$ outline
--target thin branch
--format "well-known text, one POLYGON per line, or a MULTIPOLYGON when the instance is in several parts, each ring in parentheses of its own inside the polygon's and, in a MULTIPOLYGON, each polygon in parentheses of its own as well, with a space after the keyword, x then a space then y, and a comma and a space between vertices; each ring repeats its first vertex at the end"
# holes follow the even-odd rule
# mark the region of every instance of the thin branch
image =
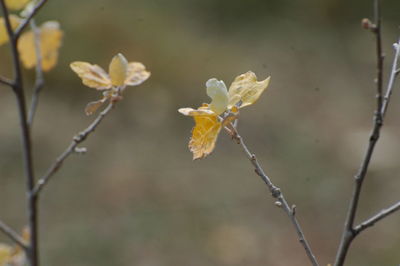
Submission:
POLYGON ((375 0, 375 27, 373 31, 376 37, 377 49, 376 48, 377 56, 377 104, 372 131, 369 140, 368 146, 359 169, 354 179, 355 183, 353 193, 351 198, 343 232, 337 254, 334 266, 343 266, 347 253, 352 242, 357 235, 358 234, 354 227, 354 222, 356 215, 360 196, 362 188, 374 150, 376 144, 380 136, 380 132, 390 99, 391 94, 393 89, 394 81, 396 74, 397 64, 399 53, 399 45, 395 45, 396 50, 388 85, 384 98, 382 97, 383 77, 383 59, 381 37, 381 25, 380 4, 380 0, 375 0))
POLYGON ((395 49, 395 53, 392 66, 391 68, 391 72, 388 83, 388 87, 386 91, 381 110, 382 116, 384 117, 386 113, 388 105, 390 101, 390 97, 391 97, 396 77, 399 72, 399 69, 397 69, 398 65, 398 61, 400 54, 400 38, 397 42, 393 44, 393 48, 395 49))
POLYGON ((0 76, 0 83, 7 86, 11 87, 13 86, 12 81, 6 78, 0 76))
POLYGON ((15 35, 17 39, 18 39, 21 34, 26 27, 27 27, 30 22, 30 21, 38 12, 44 5, 45 3, 46 5, 47 0, 41 0, 34 6, 29 14, 22 22, 15 31, 15 35))
POLYGON ((354 228, 354 232, 357 234, 361 233, 363 231, 368 228, 373 226, 374 224, 400 209, 400 201, 387 208, 382 210, 375 215, 361 223, 354 228))
POLYGON ((97 117, 87 128, 79 133, 75 136, 70 144, 65 150, 55 161, 48 169, 44 175, 39 179, 33 191, 33 195, 38 195, 62 165, 66 158, 70 155, 76 151, 77 146, 85 140, 90 134, 90 133, 94 132, 96 128, 106 115, 112 110, 115 105, 115 102, 111 102, 97 117))
POLYGON ((21 247, 22 249, 27 250, 28 248, 21 236, 15 231, 3 222, 0 219, 0 231, 2 232, 8 237, 15 243, 21 247))
MULTIPOLYGON (((26 178, 28 223, 30 234, 30 240, 29 247, 26 251, 29 263, 30 266, 39 266, 38 241, 38 214, 37 197, 32 193, 35 183, 32 152, 31 137, 29 127, 27 121, 27 115, 25 97, 19 53, 17 49, 18 37, 18 29, 15 34, 12 29, 9 17, 9 13, 4 0, 0 0, 0 5, 2 9, 5 21, 7 31, 10 42, 11 51, 13 60, 14 72, 14 78, 12 87, 16 97, 19 115, 21 133, 24 170, 26 178)), ((31 16, 28 21, 30 20, 37 11, 32 11, 31 16)))
POLYGON ((44 85, 44 80, 42 68, 42 58, 40 46, 40 31, 35 22, 33 18, 32 20, 31 18, 30 25, 34 34, 35 45, 36 63, 36 76, 31 103, 28 116, 28 124, 29 124, 31 128, 36 111, 39 100, 39 95, 44 85))
POLYGON ((313 266, 317 266, 319 265, 313 253, 309 244, 306 239, 301 227, 295 215, 296 213, 296 207, 294 206, 290 207, 285 198, 279 187, 275 186, 270 179, 265 173, 258 161, 255 154, 251 153, 250 151, 244 142, 242 137, 238 133, 237 129, 231 126, 231 130, 232 136, 241 146, 247 157, 254 167, 256 174, 260 176, 267 186, 273 197, 277 200, 275 204, 284 210, 288 216, 294 227, 298 236, 299 241, 305 250, 306 253, 313 266))

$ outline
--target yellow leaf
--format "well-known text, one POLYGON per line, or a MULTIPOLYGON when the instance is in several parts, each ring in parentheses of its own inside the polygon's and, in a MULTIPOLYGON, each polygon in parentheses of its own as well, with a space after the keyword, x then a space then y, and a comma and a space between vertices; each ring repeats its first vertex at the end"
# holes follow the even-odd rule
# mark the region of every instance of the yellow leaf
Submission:
POLYGON ((146 71, 145 67, 142 63, 138 62, 131 62, 128 64, 127 77, 125 83, 125 84, 130 86, 134 86, 138 85, 142 83, 150 77, 150 72, 146 71))
POLYGON ((30 0, 5 0, 6 7, 12 10, 19 10, 23 8, 30 0))
POLYGON ((93 65, 89 63, 77 61, 70 64, 71 69, 82 79, 83 84, 91 88, 94 88, 98 90, 104 90, 109 89, 112 87, 110 79, 108 75, 101 67, 97 65, 93 65))
POLYGON ((219 133, 221 129, 221 124, 218 120, 217 115, 202 115, 198 116, 194 116, 195 126, 192 131, 192 136, 189 143, 189 148, 193 155, 193 160, 203 158, 210 154, 214 150, 216 141, 219 133))
MULTIPOLYGON (((55 21, 49 21, 45 23, 38 29, 39 33, 39 43, 41 56, 42 66, 43 71, 48 71, 53 68, 56 64, 58 59, 58 51, 61 45, 62 38, 63 34, 59 27, 59 23, 55 21)), ((35 46, 35 36, 34 32, 30 31, 21 35, 18 45, 18 49, 20 53, 22 62, 25 67, 29 69, 34 67, 37 63, 36 51, 35 46)))
POLYGON ((1 266, 5 265, 9 262, 12 257, 12 248, 10 246, 0 243, 0 264, 1 266))
POLYGON ((240 100, 241 102, 240 108, 253 104, 259 98, 262 93, 267 87, 270 81, 270 77, 262 81, 257 81, 257 77, 253 72, 249 71, 249 72, 242 74, 235 78, 235 79, 231 85, 229 91, 229 101, 228 108, 232 108, 235 104, 236 105, 240 100))
POLYGON ((213 78, 209 79, 206 83, 207 91, 207 95, 213 100, 210 104, 210 109, 216 113, 218 115, 222 114, 226 110, 228 103, 228 92, 226 87, 223 81, 218 81, 217 79, 213 78))
POLYGON ((113 57, 110 63, 109 68, 109 74, 111 81, 112 85, 116 86, 117 87, 124 85, 127 77, 128 63, 125 57, 120 53, 117 54, 117 55, 113 57))
MULTIPOLYGON (((0 45, 2 45, 8 42, 9 39, 8 34, 6 27, 4 18, 2 17, 0 17, 0 45)), ((21 20, 18 16, 14 15, 9 15, 9 16, 11 27, 14 30, 18 27, 21 22, 21 20)))

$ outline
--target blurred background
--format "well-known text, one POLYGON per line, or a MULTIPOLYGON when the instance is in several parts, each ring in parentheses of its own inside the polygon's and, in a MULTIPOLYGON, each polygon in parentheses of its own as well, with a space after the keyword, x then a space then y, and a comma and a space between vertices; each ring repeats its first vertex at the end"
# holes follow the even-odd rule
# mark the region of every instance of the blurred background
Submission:
MULTIPOLYGON (((40 233, 42 265, 187 266, 262 265, 282 266, 310 264, 285 213, 275 206, 270 194, 237 144, 224 133, 220 135, 215 152, 204 160, 193 161, 187 146, 194 121, 177 113, 179 107, 195 107, 209 100, 205 92, 205 82, 212 77, 224 80, 228 86, 238 74, 253 70, 261 80, 271 75, 270 86, 257 103, 241 111, 239 130, 275 184, 281 188, 289 202, 297 206, 297 216, 322 266, 333 262, 341 233, 355 174, 358 168, 367 143, 375 104, 375 48, 373 35, 360 27, 361 18, 372 17, 372 1, 319 0, 166 0, 88 0, 79 2, 50 0, 37 17, 38 24, 48 20, 59 20, 65 35, 57 67, 45 75, 46 81, 33 129, 36 175, 40 176, 70 142, 73 135, 85 128, 95 118, 86 116, 83 111, 86 104, 101 97, 98 92, 82 85, 80 79, 69 69, 69 63, 78 60, 99 64, 107 69, 112 56, 121 51, 129 61, 142 61, 152 73, 151 78, 139 87, 128 87, 124 99, 82 146, 88 149, 87 155, 72 155, 43 192, 40 203, 40 233)), ((397 86, 361 197, 358 222, 399 200, 400 182, 400 94, 397 86)), ((22 167, 17 110, 13 93, 5 87, 0 87, 0 218, 17 228, 22 228, 26 220, 24 182, 22 167)), ((400 261, 400 217, 398 212, 362 234, 354 241, 347 261, 347 265, 398 265, 400 261)), ((383 35, 387 70, 393 58, 392 44, 399 37, 400 1, 386 0, 383 4, 383 35)), ((11 77, 9 46, 0 46, 0 74, 11 77)), ((34 79, 34 71, 24 71, 29 88, 34 79)), ((0 241, 8 242, 1 234, 0 241)))

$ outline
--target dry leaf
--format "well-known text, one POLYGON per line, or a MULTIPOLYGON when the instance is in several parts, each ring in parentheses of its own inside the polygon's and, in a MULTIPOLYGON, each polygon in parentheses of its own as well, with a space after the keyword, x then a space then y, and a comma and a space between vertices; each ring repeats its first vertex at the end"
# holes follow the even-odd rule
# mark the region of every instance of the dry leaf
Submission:
POLYGON ((200 115, 198 116, 194 116, 195 126, 192 131, 192 136, 189 143, 189 148, 193 155, 193 160, 203 158, 210 154, 214 150, 218 135, 221 129, 221 124, 218 120, 217 116, 213 115, 200 115))
POLYGON ((8 9, 13 10, 19 10, 23 8, 30 0, 5 0, 5 3, 8 9))
MULTIPOLYGON (((60 30, 59 23, 55 21, 48 21, 39 28, 38 29, 40 37, 39 41, 40 45, 40 51, 41 55, 42 67, 43 71, 48 71, 53 68, 56 64, 58 59, 58 51, 61 45, 62 38, 64 33, 60 30)), ((29 69, 34 67, 37 63, 36 51, 35 44, 35 35, 33 31, 29 31, 21 35, 20 39, 18 43, 18 49, 20 53, 22 62, 25 67, 29 69)))
POLYGON ((249 71, 249 72, 242 74, 235 78, 235 79, 231 85, 229 91, 229 101, 228 108, 232 108, 235 105, 240 101, 242 102, 240 108, 250 105, 257 101, 261 94, 267 87, 269 85, 270 77, 262 81, 257 81, 257 77, 253 72, 249 71))
MULTIPOLYGON (((5 19, 2 17, 0 17, 0 45, 2 45, 8 42, 9 39, 8 34, 5 23, 5 19)), ((21 22, 21 20, 18 16, 14 15, 9 15, 9 16, 11 27, 14 30, 18 27, 21 22)))

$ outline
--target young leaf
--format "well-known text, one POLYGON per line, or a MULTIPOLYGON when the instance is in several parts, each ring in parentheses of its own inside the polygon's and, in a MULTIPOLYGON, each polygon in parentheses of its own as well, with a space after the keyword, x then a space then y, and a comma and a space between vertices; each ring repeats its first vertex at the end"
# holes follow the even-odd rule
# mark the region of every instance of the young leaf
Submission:
POLYGON ((218 115, 219 115, 225 111, 227 107, 228 103, 228 92, 226 87, 223 81, 218 81, 217 79, 214 78, 210 79, 206 82, 207 91, 207 95, 213 100, 210 104, 210 109, 216 113, 218 115))
POLYGON ((127 77, 128 63, 125 57, 120 53, 117 54, 117 55, 113 57, 109 66, 109 74, 111 81, 112 85, 117 87, 125 85, 125 81, 127 77))

